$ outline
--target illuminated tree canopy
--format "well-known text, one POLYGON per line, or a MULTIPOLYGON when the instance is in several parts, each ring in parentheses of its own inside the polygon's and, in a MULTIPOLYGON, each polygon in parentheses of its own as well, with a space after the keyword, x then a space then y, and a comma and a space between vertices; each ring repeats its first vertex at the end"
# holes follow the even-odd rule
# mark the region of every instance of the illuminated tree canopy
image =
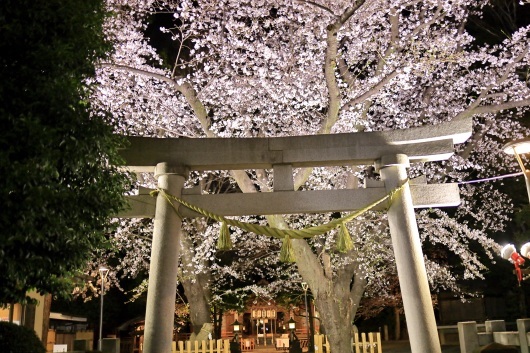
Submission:
MULTIPOLYGON (((476 40, 466 27, 470 18, 476 18, 490 2, 485 0, 429 1, 392 0, 356 1, 251 0, 247 1, 109 1, 108 5, 116 13, 105 29, 116 47, 112 58, 101 65, 96 80, 100 87, 92 97, 96 105, 111 112, 120 132, 131 135, 190 138, 291 136, 400 129, 436 124, 473 116, 474 132, 468 143, 457 146, 455 155, 447 162, 412 165, 410 177, 425 175, 429 183, 460 182, 514 170, 516 163, 499 150, 506 140, 523 136, 529 132, 520 121, 530 105, 528 27, 514 28, 498 45, 476 40)), ((393 296, 385 291, 387 276, 394 268, 386 215, 377 213, 368 213, 349 226, 355 240, 355 249, 347 253, 336 252, 333 233, 311 241, 293 240, 298 274, 309 284, 329 335, 333 351, 348 351, 350 328, 344 322, 352 322, 364 292, 393 296)), ((479 278, 485 267, 471 244, 479 244, 491 258, 498 247, 488 235, 504 228, 512 211, 511 199, 492 183, 461 185, 462 204, 456 211, 436 209, 417 211, 417 217, 422 241, 445 256, 425 259, 432 290, 447 289, 458 291, 458 278, 479 278), (442 258, 457 255, 462 271, 458 271, 442 258)), ((332 168, 297 169, 294 178, 295 189, 363 188, 367 178, 379 178, 369 166, 332 168)), ((223 172, 223 177, 229 177, 235 192, 272 192, 271 170, 223 172)), ((337 215, 271 216, 259 220, 272 226, 297 228, 324 222, 337 215)), ((203 248, 217 237, 217 225, 206 224, 189 232, 198 254, 213 254, 213 248, 203 248)), ((279 250, 279 243, 273 246, 270 239, 234 232, 231 237, 244 248, 279 250), (251 245, 243 246, 247 238, 251 245)), ((204 173, 190 177, 189 185, 201 185, 204 192, 212 192, 206 182, 212 175, 204 173)), ((203 266, 195 266, 194 271, 202 271, 203 266)), ((245 261, 241 255, 236 262, 245 261)))

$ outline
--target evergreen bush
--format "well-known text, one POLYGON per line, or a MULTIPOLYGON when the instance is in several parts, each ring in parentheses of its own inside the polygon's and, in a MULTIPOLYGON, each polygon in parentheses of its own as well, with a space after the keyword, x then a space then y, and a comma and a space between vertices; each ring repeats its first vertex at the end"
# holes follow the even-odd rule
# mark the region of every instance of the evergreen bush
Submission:
POLYGON ((0 322, 0 352, 5 353, 46 353, 46 349, 34 331, 28 328, 11 323, 5 322, 0 322))

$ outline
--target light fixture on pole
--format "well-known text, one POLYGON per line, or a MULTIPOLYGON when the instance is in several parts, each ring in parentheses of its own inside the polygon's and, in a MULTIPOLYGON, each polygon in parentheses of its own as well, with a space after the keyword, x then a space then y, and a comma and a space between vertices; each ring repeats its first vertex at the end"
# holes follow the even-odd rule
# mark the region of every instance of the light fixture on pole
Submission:
POLYGON ((291 317, 288 322, 288 328, 290 331, 290 341, 294 341, 294 337, 295 337, 294 331, 296 327, 296 323, 292 317, 291 317))
POLYGON ((230 343, 230 351, 233 353, 240 353, 241 349, 238 336, 241 329, 241 325, 236 318, 236 319, 233 324, 232 323, 234 333, 234 337, 230 343))
POLYGON ((241 325, 238 321, 237 318, 232 325, 233 325, 233 329, 235 334, 237 335, 239 333, 241 329, 241 325))
POLYGON ((523 173, 525 180, 528 196, 530 201, 530 170, 526 169, 522 160, 521 154, 525 154, 530 152, 530 138, 524 138, 507 143, 503 148, 504 152, 511 155, 514 155, 523 173))
POLYGON ((103 308, 105 289, 105 281, 107 277, 109 270, 108 268, 104 266, 100 266, 99 268, 99 272, 101 279, 101 291, 100 312, 99 334, 98 346, 98 350, 101 351, 102 349, 102 337, 103 315, 103 308))
POLYGON ((308 338, 308 348, 309 346, 308 352, 313 352, 313 342, 312 337, 313 337, 312 333, 310 329, 309 318, 308 304, 307 297, 308 284, 306 282, 302 282, 301 285, 304 292, 305 307, 306 315, 306 326, 308 338))
POLYGON ((292 317, 291 317, 289 321, 288 322, 288 327, 291 332, 290 331, 289 346, 289 353, 302 353, 302 349, 298 338, 294 332, 296 327, 296 323, 292 317))

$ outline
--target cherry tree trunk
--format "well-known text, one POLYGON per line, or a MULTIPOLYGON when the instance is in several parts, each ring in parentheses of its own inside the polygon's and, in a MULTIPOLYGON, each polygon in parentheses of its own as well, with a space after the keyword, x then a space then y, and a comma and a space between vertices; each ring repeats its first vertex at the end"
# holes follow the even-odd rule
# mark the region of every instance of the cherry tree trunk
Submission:
POLYGON ((401 338, 401 319, 399 309, 398 307, 394 307, 394 311, 395 327, 395 338, 396 340, 400 340, 401 338))
POLYGON ((331 292, 321 292, 315 299, 326 334, 331 347, 331 352, 340 352, 347 353, 351 352, 352 348, 351 342, 352 338, 352 320, 351 315, 352 303, 348 293, 344 291, 342 295, 331 292))
POLYGON ((322 264, 313 252, 307 242, 301 239, 293 239, 293 246, 299 271, 304 280, 308 283, 316 303, 332 352, 348 353, 352 351, 352 328, 353 320, 366 286, 366 280, 358 266, 354 263, 332 271, 330 265, 329 256, 321 253, 322 264))
MULTIPOLYGON (((179 272, 179 278, 183 287, 189 305, 190 319, 192 325, 193 333, 198 334, 201 330, 204 324, 212 322, 210 307, 210 290, 208 285, 210 274, 208 266, 203 266, 203 272, 197 273, 190 272, 186 273, 179 272)), ((188 234, 184 234, 181 238, 180 244, 181 262, 184 268, 194 268, 193 263, 193 255, 194 249, 193 244, 188 234)))
POLYGON ((194 333, 198 334, 205 323, 212 323, 209 300, 209 289, 205 286, 201 280, 192 281, 190 278, 181 282, 184 288, 185 294, 189 303, 190 319, 192 327, 194 333))

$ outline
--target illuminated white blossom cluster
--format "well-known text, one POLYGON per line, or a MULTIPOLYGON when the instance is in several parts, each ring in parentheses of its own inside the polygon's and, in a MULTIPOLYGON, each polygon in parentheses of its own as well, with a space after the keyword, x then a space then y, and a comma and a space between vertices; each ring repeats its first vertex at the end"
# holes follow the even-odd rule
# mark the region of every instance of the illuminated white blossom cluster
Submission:
MULTIPOLYGON (((501 147, 507 140, 527 136, 529 132, 520 122, 530 103, 529 75, 529 27, 521 28, 497 45, 478 45, 464 26, 468 16, 479 13, 489 0, 420 1, 398 0, 349 1, 233 0, 107 1, 114 14, 106 28, 116 47, 109 61, 99 65, 94 102, 110 112, 119 132, 133 135, 190 138, 219 137, 263 137, 403 129, 440 123, 472 116, 474 120, 474 133, 467 143, 456 147, 456 154, 445 162, 413 165, 410 171, 411 176, 425 175, 430 183, 459 182, 518 170, 515 161, 502 153, 501 147), (155 48, 155 39, 146 37, 149 19, 168 13, 172 20, 160 28, 158 38, 173 39, 171 62, 155 48)), ((502 194, 494 183, 461 185, 462 204, 456 211, 420 210, 417 215, 422 241, 444 249, 445 256, 457 256, 464 269, 462 278, 480 278, 485 268, 470 244, 480 244, 490 258, 497 252, 497 244, 488 236, 502 230, 509 221, 513 206, 509 196, 502 194)), ((285 288, 280 283, 301 281, 293 269, 276 263, 281 241, 233 230, 232 237, 237 253, 231 266, 221 266, 217 260, 215 246, 219 225, 209 223, 202 226, 186 221, 185 232, 192 238, 194 261, 182 266, 183 277, 209 271, 215 279, 210 288, 222 300, 221 288, 259 276, 269 277, 271 293, 285 288)), ((369 213, 348 226, 357 246, 350 254, 334 252, 335 232, 310 241, 312 248, 323 268, 328 266, 325 254, 331 258, 333 276, 351 270, 351 277, 368 279, 366 292, 382 294, 395 270, 386 216, 379 213, 369 213)), ((311 173, 296 170, 295 184, 302 189, 332 189, 363 186, 367 177, 378 178, 362 167, 315 168, 311 173)), ((143 242, 144 230, 132 230, 133 224, 145 226, 142 222, 123 222, 115 237, 124 254, 123 275, 134 275, 145 269, 149 259, 148 244, 143 242)), ((432 288, 457 291, 460 279, 450 266, 426 257, 427 270, 432 288)), ((270 191, 272 187, 271 171, 249 171, 244 175, 232 175, 242 191, 270 191)), ((273 218, 295 229, 328 221, 332 215, 297 215, 273 218)), ((196 174, 189 184, 199 185, 210 173, 196 174)), ((266 297, 252 282, 246 292, 266 297)), ((249 219, 265 224, 265 218, 249 219)))

